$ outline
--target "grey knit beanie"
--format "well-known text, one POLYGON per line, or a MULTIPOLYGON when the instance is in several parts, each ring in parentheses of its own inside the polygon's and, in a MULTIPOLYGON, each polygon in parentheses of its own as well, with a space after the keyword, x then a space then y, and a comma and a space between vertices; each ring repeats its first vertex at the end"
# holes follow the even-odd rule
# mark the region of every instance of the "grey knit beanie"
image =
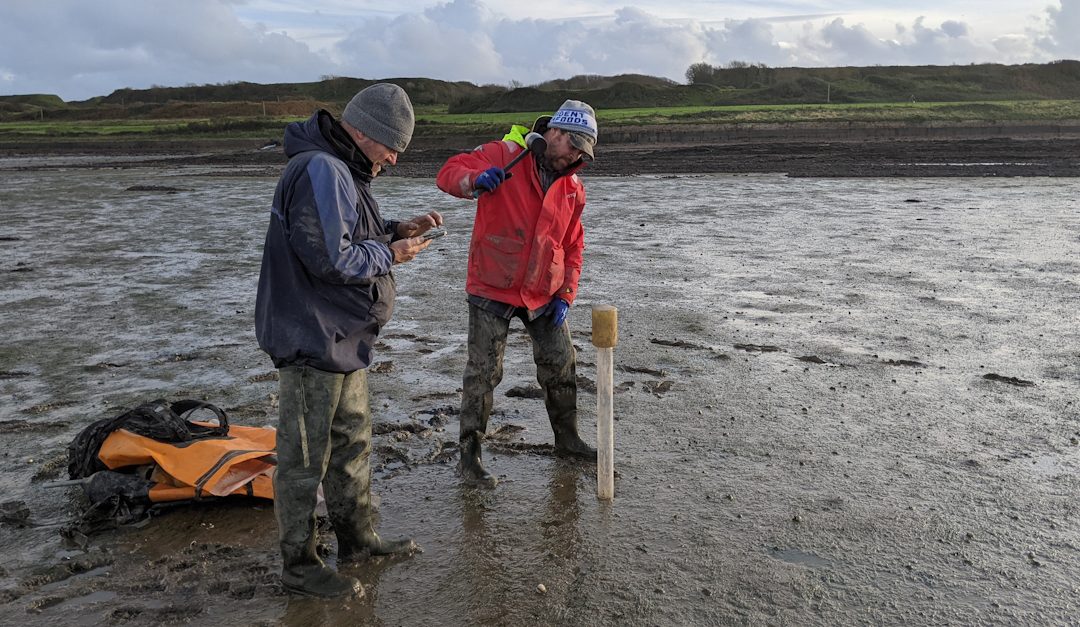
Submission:
POLYGON ((358 92, 350 101, 342 114, 341 119, 361 132, 368 137, 398 152, 404 152, 410 142, 413 133, 415 121, 413 107, 407 93, 398 85, 387 83, 376 83, 358 92))

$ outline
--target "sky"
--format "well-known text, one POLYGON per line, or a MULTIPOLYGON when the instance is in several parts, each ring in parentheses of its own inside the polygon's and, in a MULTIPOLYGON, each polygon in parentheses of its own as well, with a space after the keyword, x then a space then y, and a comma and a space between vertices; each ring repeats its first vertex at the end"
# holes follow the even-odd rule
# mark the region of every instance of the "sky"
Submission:
POLYGON ((0 0, 0 95, 47 93, 72 101, 107 95, 116 89, 250 82, 261 83, 310 82, 334 75, 364 78, 424 77, 481 84, 526 85, 582 74, 611 75, 636 72, 684 82, 688 66, 702 61, 718 67, 736 61, 784 67, 1005 63, 1010 64, 1080 58, 1080 0, 768 0, 749 2, 674 0, 572 2, 567 0, 399 0, 376 2, 355 0, 0 0))

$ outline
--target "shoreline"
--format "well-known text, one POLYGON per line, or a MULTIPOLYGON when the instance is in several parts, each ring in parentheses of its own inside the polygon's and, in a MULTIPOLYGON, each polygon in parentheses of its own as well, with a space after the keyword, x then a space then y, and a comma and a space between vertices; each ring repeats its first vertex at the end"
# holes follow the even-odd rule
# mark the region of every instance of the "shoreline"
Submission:
MULTIPOLYGON (((967 124, 772 124, 615 127, 603 135, 596 161, 587 167, 587 176, 625 176, 637 174, 717 174, 778 173, 793 177, 1080 177, 1080 162, 1071 156, 1080 153, 1080 122, 1062 121, 967 124)), ((61 168, 130 168, 165 165, 209 167, 214 175, 278 176, 286 160, 277 139, 114 140, 56 139, 28 141, 0 141, 0 170, 43 170, 61 168)), ((388 176, 432 178, 448 157, 491 139, 469 135, 417 136, 388 176)))

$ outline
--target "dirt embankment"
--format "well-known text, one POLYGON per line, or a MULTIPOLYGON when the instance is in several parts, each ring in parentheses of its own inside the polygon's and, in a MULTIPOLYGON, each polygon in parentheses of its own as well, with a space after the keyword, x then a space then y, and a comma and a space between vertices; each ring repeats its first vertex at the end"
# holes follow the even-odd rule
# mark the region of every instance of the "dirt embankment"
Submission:
MULTIPOLYGON (((602 134, 597 161, 589 166, 589 175, 613 176, 674 173, 783 173, 793 176, 824 177, 895 176, 1080 176, 1080 163, 1073 156, 1080 153, 1080 121, 1045 122, 888 124, 851 123, 837 124, 804 123, 794 124, 678 125, 612 128, 602 134)), ((91 140, 0 142, 0 157, 83 156, 77 163, 65 163, 62 167, 112 167, 161 163, 243 169, 246 174, 277 175, 285 160, 277 139, 165 140, 91 140)), ((462 135, 418 136, 390 175, 432 178, 446 158, 492 138, 462 135)), ((30 159, 4 168, 33 169, 56 167, 30 159)))

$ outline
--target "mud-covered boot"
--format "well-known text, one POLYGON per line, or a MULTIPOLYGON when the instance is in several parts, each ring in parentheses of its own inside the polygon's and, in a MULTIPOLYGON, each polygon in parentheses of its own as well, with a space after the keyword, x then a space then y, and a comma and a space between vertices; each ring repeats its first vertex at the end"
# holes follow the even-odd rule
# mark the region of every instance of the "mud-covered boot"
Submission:
POLYGON ((284 589, 290 592, 301 595, 326 598, 351 597, 355 598, 362 597, 364 593, 363 587, 356 578, 338 573, 321 563, 287 566, 282 570, 281 581, 284 589))
POLYGON ((577 432, 576 416, 551 421, 555 439, 554 453, 558 456, 585 460, 595 463, 597 459, 597 451, 582 440, 577 432))
POLYGON ((480 435, 474 432, 465 436, 460 442, 460 458, 458 466, 458 472, 467 483, 481 487, 494 488, 497 484, 497 479, 490 474, 482 465, 480 435))
POLYGON ((339 534, 338 563, 357 562, 368 556, 400 556, 405 557, 422 552, 422 548, 411 538, 405 538, 394 540, 385 540, 380 537, 369 524, 357 540, 344 539, 339 534))
POLYGON ((281 580, 284 590, 303 595, 327 598, 361 596, 364 589, 356 578, 339 574, 325 565, 316 552, 317 534, 315 513, 318 489, 325 467, 325 453, 329 447, 330 417, 328 408, 332 406, 339 376, 305 368, 289 367, 280 369, 280 416, 277 434, 276 449, 278 462, 273 481, 275 498, 274 503, 283 565, 281 580))

